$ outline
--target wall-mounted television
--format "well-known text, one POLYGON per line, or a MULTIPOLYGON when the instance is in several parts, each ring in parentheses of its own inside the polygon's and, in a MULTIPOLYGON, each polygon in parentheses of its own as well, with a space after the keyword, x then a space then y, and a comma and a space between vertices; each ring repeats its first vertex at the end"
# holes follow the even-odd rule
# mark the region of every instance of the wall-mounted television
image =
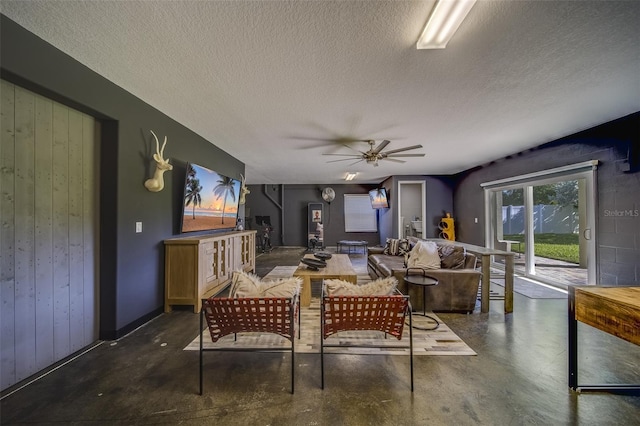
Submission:
POLYGON ((385 208, 389 208, 388 196, 385 187, 380 188, 369 191, 369 195, 371 202, 372 208, 375 209, 385 208))
POLYGON ((227 177, 202 166, 192 163, 187 164, 185 183, 182 204, 182 214, 181 229, 182 233, 198 231, 232 229, 236 228, 241 184, 239 180, 227 177))

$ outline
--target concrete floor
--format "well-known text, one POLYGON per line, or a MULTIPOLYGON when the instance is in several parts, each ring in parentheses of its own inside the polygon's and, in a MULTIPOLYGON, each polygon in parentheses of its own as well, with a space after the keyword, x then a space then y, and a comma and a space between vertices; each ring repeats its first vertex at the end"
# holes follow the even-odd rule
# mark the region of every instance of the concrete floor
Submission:
MULTIPOLYGON (((0 415, 1 425, 22 424, 112 424, 330 425, 640 425, 640 397, 608 394, 576 394, 567 388, 567 300, 532 299, 516 294, 513 314, 504 316, 502 301, 492 301, 490 312, 482 315, 478 307, 472 315, 440 313, 440 317, 477 352, 478 356, 423 356, 414 358, 416 383, 414 394, 409 389, 408 358, 399 356, 375 356, 331 355, 326 362, 326 388, 320 389, 320 357, 314 354, 296 354, 296 391, 290 395, 290 358, 288 354, 242 353, 205 353, 205 395, 198 396, 198 352, 182 350, 198 333, 199 316, 186 309, 159 316, 139 329, 115 342, 103 342, 92 350, 17 391, 19 385, 3 393, 0 415)), ((640 383, 640 347, 580 324, 580 383, 640 383)), ((257 258, 257 274, 264 275, 275 265, 295 265, 299 251, 278 249, 257 258)), ((365 255, 353 254, 352 262, 365 262, 365 255)))

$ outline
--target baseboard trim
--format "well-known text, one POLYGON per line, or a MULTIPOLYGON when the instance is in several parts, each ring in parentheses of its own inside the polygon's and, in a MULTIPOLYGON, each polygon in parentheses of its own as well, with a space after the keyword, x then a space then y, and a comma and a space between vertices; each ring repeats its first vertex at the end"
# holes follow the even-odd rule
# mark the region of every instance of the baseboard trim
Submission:
POLYGON ((141 317, 121 328, 116 330, 100 330, 100 340, 116 340, 121 338, 135 330, 148 322, 163 313, 163 307, 160 307, 155 310, 141 317))

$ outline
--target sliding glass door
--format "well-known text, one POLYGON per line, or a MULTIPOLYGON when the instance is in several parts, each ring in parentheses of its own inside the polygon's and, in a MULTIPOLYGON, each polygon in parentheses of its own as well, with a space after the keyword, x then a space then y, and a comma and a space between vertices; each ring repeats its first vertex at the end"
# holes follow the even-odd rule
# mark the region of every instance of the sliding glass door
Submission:
POLYGON ((553 173, 526 177, 514 178, 512 182, 505 182, 485 188, 486 210, 488 219, 487 246, 515 252, 515 273, 546 283, 564 288, 571 285, 581 285, 596 284, 595 235, 592 231, 595 227, 595 193, 593 169, 581 172, 553 173))

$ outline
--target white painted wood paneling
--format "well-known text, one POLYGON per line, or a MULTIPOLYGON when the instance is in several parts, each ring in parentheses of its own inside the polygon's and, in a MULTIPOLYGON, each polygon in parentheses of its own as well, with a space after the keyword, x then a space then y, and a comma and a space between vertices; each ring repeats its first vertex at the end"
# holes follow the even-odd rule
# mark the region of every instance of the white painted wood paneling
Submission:
POLYGON ((83 222, 82 218, 83 208, 83 184, 82 154, 83 146, 82 139, 83 135, 82 128, 83 124, 82 115, 78 111, 69 110, 69 192, 69 290, 70 294, 69 303, 70 331, 70 346, 73 351, 79 350, 84 346, 81 338, 84 334, 83 320, 84 316, 84 299, 83 242, 83 222))
POLYGON ((53 318, 54 330, 54 356, 59 359, 69 353, 70 342, 69 331, 69 299, 70 295, 69 288, 70 279, 69 274, 69 202, 68 191, 69 183, 68 176, 69 172, 68 151, 69 139, 68 108, 58 104, 54 104, 53 109, 53 176, 53 250, 54 314, 53 318))
POLYGON ((35 98, 32 94, 16 86, 15 93, 15 229, 15 334, 16 372, 19 380, 24 372, 36 372, 35 311, 36 307, 35 298, 35 237, 34 233, 35 225, 34 169, 35 135, 35 98))
POLYGON ((14 195, 15 139, 14 129, 15 117, 15 89, 13 85, 0 80, 0 128, 0 236, 0 301, 2 308, 0 312, 0 352, 1 356, 0 367, 0 377, 2 389, 16 381, 15 360, 15 321, 14 317, 15 307, 15 277, 14 273, 15 253, 14 195))
POLYGON ((0 228, 1 290, 0 342, 2 346, 1 387, 5 389, 90 344, 98 338, 97 261, 97 143, 98 127, 93 118, 2 80, 1 109, 2 119, 0 159, 0 193, 2 200, 0 228))
POLYGON ((35 186, 36 212, 35 226, 36 246, 36 268, 35 272, 36 288, 36 339, 37 343, 36 360, 37 369, 41 369, 51 364, 54 357, 53 313, 53 265, 52 250, 53 246, 52 211, 52 164, 53 118, 53 104, 50 100, 40 97, 36 97, 36 121, 38 125, 36 129, 35 148, 35 186))
POLYGON ((100 128, 99 123, 94 118, 83 114, 83 148, 82 171, 83 202, 82 206, 83 234, 83 279, 85 284, 83 297, 84 301, 84 318, 83 341, 90 342, 96 340, 99 334, 99 324, 98 320, 99 310, 97 285, 86 285, 87 283, 98 282, 98 256, 99 234, 98 230, 99 216, 98 212, 99 178, 99 160, 97 154, 97 141, 99 141, 100 128))

